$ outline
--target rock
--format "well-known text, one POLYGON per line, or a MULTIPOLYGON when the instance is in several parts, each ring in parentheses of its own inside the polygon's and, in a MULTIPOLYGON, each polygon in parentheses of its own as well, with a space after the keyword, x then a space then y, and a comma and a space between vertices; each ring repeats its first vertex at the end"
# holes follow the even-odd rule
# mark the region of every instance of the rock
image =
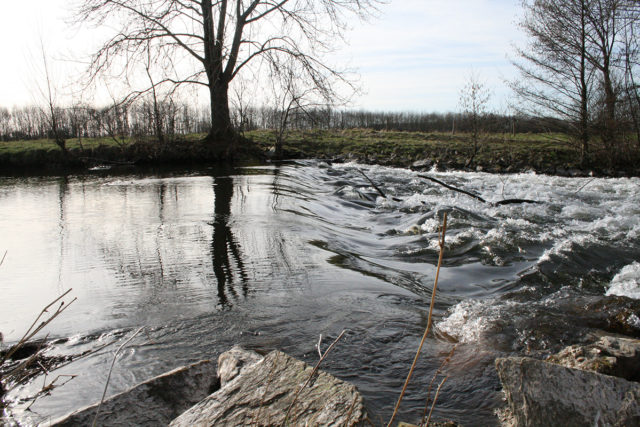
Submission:
POLYGON ((264 357, 253 351, 246 350, 239 346, 234 346, 229 350, 221 354, 218 359, 218 379, 219 377, 221 387, 223 387, 232 380, 242 371, 263 359, 264 357))
POLYGON ((546 361, 567 367, 576 368, 624 378, 630 381, 640 381, 640 340, 609 336, 602 336, 595 344, 585 345, 575 345, 567 347, 555 355, 550 356, 546 361))
POLYGON ((496 358, 496 368, 501 381, 516 425, 521 426, 541 426, 560 425, 564 426, 607 425, 618 426, 640 425, 640 384, 623 379, 588 371, 566 367, 529 358, 518 357, 496 358))
POLYGON ((318 371, 315 377, 299 394, 287 419, 286 414, 297 392, 307 380, 312 371, 310 366, 279 351, 273 351, 252 366, 248 366, 222 388, 191 408, 171 422, 170 427, 234 425, 249 425, 255 423, 259 425, 330 425, 352 426, 363 422, 366 416, 362 398, 354 386, 344 382, 322 371, 318 371))
MULTIPOLYGON (((104 426, 151 426, 166 425, 173 419, 189 408, 209 395, 218 385, 214 364, 207 359, 185 367, 178 368, 137 385, 126 391, 115 395, 104 401, 101 406, 97 425, 104 426)), ((51 422, 51 426, 88 426, 92 425, 98 405, 97 403, 51 422)))
POLYGON ((433 162, 429 159, 420 159, 422 160, 417 160, 412 163, 410 168, 416 170, 414 169, 421 170, 428 169, 431 167, 432 163, 433 162))
MULTIPOLYGON (((428 426, 435 427, 458 427, 460 426, 456 423, 452 421, 436 422, 430 421, 428 426)), ((399 422, 397 426, 398 427, 419 427, 416 425, 404 422, 399 422)))

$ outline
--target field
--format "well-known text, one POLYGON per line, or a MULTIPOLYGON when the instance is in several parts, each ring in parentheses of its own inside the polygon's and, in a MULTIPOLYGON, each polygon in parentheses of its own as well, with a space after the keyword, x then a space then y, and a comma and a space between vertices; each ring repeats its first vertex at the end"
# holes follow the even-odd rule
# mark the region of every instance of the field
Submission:
MULTIPOLYGON (((579 168, 579 153, 570 143, 566 135, 549 133, 527 134, 484 134, 479 137, 478 152, 471 164, 467 165, 473 151, 472 139, 469 134, 387 131, 379 131, 367 129, 351 129, 347 130, 327 130, 293 131, 287 133, 283 146, 284 158, 323 158, 345 161, 351 160, 369 163, 406 167, 419 165, 424 168, 429 168, 436 164, 440 167, 457 169, 465 167, 494 172, 515 172, 529 169, 547 173, 562 173, 572 170, 576 173, 579 168)), ((149 139, 125 139, 117 142, 112 138, 82 139, 67 139, 68 156, 64 156, 59 147, 51 140, 0 142, 0 165, 8 167, 39 167, 56 168, 67 166, 81 166, 88 163, 178 163, 192 163, 212 161, 212 157, 207 155, 207 147, 200 142, 204 135, 177 136, 174 141, 161 145, 149 139)), ((244 154, 240 157, 258 159, 269 156, 269 151, 275 144, 275 132, 267 130, 244 132, 244 154)))

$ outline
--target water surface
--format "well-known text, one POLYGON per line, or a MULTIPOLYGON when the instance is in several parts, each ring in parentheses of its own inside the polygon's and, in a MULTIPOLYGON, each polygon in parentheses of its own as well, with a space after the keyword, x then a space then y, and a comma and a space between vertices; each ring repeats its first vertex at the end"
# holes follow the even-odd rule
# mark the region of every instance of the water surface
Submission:
MULTIPOLYGON (((583 308, 640 293, 640 179, 572 179, 529 174, 503 176, 477 173, 429 173, 437 178, 495 201, 505 198, 531 198, 543 203, 493 206, 419 178, 415 172, 402 169, 311 161, 262 167, 145 173, 97 173, 80 176, 0 179, 0 251, 8 253, 0 271, 0 328, 7 342, 15 341, 41 308, 70 287, 78 300, 47 329, 53 342, 49 354, 76 355, 111 344, 49 375, 74 374, 78 377, 39 400, 27 412, 17 400, 39 390, 44 377, 10 395, 14 414, 26 423, 37 423, 99 400, 118 341, 142 325, 147 331, 134 339, 119 358, 108 388, 110 395, 179 365, 216 356, 236 343, 263 351, 278 348, 315 365, 318 357, 315 347, 321 334, 323 349, 346 328, 346 335, 323 366, 337 377, 354 382, 363 393, 374 422, 388 419, 424 329, 438 255, 438 230, 444 211, 449 215, 445 257, 436 300, 434 333, 429 338, 401 411, 401 419, 416 423, 422 416, 428 383, 455 345, 455 353, 442 374, 448 376, 433 416, 452 419, 466 425, 496 425, 494 410, 504 404, 493 362, 496 356, 525 353, 540 357, 606 327, 606 309, 595 318, 583 308), (375 181, 387 197, 381 197, 357 169, 375 181)), ((640 318, 631 310, 620 320, 629 330, 640 332, 640 318)))

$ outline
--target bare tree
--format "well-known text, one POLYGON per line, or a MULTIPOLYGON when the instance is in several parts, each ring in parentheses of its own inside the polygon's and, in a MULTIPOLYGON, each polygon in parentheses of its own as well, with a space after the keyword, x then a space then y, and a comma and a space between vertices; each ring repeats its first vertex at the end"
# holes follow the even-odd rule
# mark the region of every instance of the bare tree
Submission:
POLYGON ((617 111, 619 96, 616 90, 615 71, 620 65, 619 51, 623 28, 622 21, 623 4, 628 2, 625 0, 590 0, 587 16, 590 31, 586 34, 591 48, 587 50, 590 63, 599 73, 599 83, 601 87, 602 119, 600 125, 600 135, 605 146, 616 158, 617 111))
POLYGON ((627 113, 630 117, 635 134, 637 148, 640 148, 640 84, 639 86, 635 75, 640 67, 640 41, 637 37, 640 30, 640 7, 630 7, 628 13, 625 18, 624 29, 624 49, 623 53, 624 63, 624 89, 626 108, 627 113))
POLYGON ((529 45, 525 48, 518 49, 517 53, 521 60, 514 63, 522 78, 511 83, 511 87, 524 103, 520 108, 523 112, 539 116, 549 116, 561 118, 570 124, 573 134, 580 142, 582 162, 586 160, 590 141, 590 115, 589 106, 593 96, 593 70, 589 56, 589 38, 590 29, 588 19, 591 0, 524 0, 525 15, 521 27, 529 37, 529 45))
POLYGON ((48 125, 50 134, 63 153, 67 154, 66 140, 63 134, 61 125, 63 110, 57 104, 55 92, 50 71, 44 43, 41 38, 40 43, 42 61, 44 77, 46 86, 44 87, 38 86, 40 92, 46 103, 46 109, 41 111, 48 125))
POLYGON ((333 84, 348 81, 344 72, 328 65, 323 56, 343 34, 349 16, 356 15, 364 17, 375 7, 376 0, 83 0, 77 14, 77 22, 90 22, 96 25, 110 24, 117 27, 116 34, 93 55, 89 72, 93 80, 108 71, 117 76, 129 76, 149 51, 162 70, 162 78, 128 95, 134 97, 150 91, 154 87, 168 85, 173 91, 186 84, 199 85, 208 89, 211 113, 211 128, 207 140, 218 142, 223 149, 235 136, 230 116, 228 91, 230 84, 242 70, 260 59, 277 65, 288 58, 296 61, 305 77, 326 93, 336 96, 337 92, 333 84))
POLYGON ((330 94, 320 88, 311 81, 306 81, 299 76, 303 75, 300 69, 299 64, 295 61, 290 60, 272 67, 271 73, 272 91, 271 95, 273 107, 275 140, 275 158, 281 158, 283 145, 286 139, 288 129, 291 122, 296 119, 317 125, 318 119, 317 115, 318 109, 326 107, 334 102, 330 94))
POLYGON ((621 96, 625 82, 628 88, 632 87, 638 59, 632 30, 637 24, 640 5, 636 0, 525 0, 524 5, 527 12, 521 26, 530 37, 528 48, 517 50, 521 61, 515 63, 523 79, 512 84, 516 93, 539 113, 564 120, 570 124, 580 143, 583 162, 588 155, 593 133, 600 137, 610 161, 617 162, 622 158, 620 139, 621 124, 621 96))
POLYGON ((476 74, 472 72, 469 76, 467 81, 460 93, 460 97, 459 101, 464 117, 467 121, 470 129, 473 146, 473 150, 471 155, 464 166, 469 168, 477 154, 480 136, 484 120, 487 113, 487 108, 491 95, 489 90, 476 74))

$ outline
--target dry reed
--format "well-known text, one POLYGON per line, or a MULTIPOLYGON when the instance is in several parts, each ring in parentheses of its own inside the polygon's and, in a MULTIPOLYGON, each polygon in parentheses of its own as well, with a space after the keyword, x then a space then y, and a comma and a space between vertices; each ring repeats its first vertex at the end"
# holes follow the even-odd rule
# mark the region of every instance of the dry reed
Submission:
POLYGON ((112 372, 117 358, 121 350, 141 332, 145 327, 145 326, 139 328, 117 349, 113 357, 111 365, 108 374, 103 393, 100 401, 98 405, 94 419, 92 425, 92 427, 96 426, 101 407, 105 399, 112 372))
POLYGON ((391 427, 392 424, 396 416, 403 398, 416 365, 423 346, 430 329, 432 321, 432 313, 435 302, 435 298, 436 294, 439 276, 441 266, 444 252, 445 237, 447 224, 447 212, 444 212, 442 230, 441 236, 439 242, 440 249, 434 284, 433 288, 428 316, 427 324, 417 351, 410 369, 391 417, 386 427, 391 427))

